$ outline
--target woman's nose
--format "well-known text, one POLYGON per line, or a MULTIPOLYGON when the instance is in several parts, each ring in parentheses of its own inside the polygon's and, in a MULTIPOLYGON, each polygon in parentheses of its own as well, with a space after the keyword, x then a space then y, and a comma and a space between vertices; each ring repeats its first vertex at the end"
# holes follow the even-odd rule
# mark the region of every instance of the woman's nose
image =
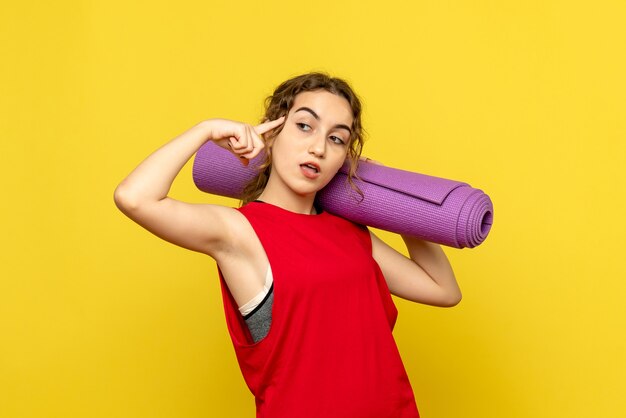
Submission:
POLYGON ((309 146, 309 153, 318 157, 319 158, 323 158, 325 154, 326 145, 326 141, 323 135, 316 135, 311 138, 312 141, 309 146))

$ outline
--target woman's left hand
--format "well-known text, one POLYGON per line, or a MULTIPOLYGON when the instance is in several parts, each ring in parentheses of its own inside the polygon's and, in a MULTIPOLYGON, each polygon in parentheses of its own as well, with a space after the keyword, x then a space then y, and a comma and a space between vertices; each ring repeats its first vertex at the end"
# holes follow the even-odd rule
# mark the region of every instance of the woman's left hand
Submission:
POLYGON ((375 160, 371 159, 367 157, 362 156, 359 158, 360 162, 364 162, 371 163, 382 166, 385 165, 375 160))

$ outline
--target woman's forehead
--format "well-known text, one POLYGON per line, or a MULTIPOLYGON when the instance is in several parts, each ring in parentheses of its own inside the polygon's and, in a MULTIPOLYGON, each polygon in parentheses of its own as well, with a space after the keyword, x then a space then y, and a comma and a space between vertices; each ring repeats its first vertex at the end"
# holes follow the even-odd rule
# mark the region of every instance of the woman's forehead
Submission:
POLYGON ((353 113, 349 103, 344 97, 329 92, 324 90, 310 91, 299 93, 296 97, 289 113, 305 113, 315 117, 321 120, 333 123, 341 123, 351 125, 353 121, 353 113))

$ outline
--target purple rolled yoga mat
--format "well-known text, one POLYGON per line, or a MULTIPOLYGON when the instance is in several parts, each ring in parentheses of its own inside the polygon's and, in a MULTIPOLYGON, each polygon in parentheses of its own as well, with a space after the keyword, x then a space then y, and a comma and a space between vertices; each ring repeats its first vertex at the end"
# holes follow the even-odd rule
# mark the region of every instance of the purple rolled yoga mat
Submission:
MULTIPOLYGON (((482 243, 490 231, 493 219, 493 206, 489 196, 479 189, 472 188, 466 183, 402 170, 362 161, 357 171, 358 179, 353 179, 364 194, 364 198, 351 188, 347 180, 349 165, 345 164, 327 186, 318 193, 317 200, 324 210, 357 223, 426 240, 455 248, 474 247, 482 243)), ((233 154, 209 141, 198 150, 193 165, 193 179, 198 189, 210 193, 239 199, 246 184, 253 179, 262 160, 261 154, 244 167, 233 154)))

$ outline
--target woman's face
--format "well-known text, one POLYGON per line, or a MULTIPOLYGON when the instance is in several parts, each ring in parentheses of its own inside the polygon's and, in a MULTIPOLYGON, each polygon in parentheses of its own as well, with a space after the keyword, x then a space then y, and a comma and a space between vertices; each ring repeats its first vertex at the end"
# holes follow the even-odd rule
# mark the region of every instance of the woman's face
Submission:
POLYGON ((353 115, 349 102, 344 98, 324 90, 301 92, 295 98, 293 106, 289 111, 283 128, 273 141, 272 150, 272 169, 271 176, 277 176, 280 182, 298 194, 305 195, 319 191, 333 178, 346 159, 350 143, 353 115))

